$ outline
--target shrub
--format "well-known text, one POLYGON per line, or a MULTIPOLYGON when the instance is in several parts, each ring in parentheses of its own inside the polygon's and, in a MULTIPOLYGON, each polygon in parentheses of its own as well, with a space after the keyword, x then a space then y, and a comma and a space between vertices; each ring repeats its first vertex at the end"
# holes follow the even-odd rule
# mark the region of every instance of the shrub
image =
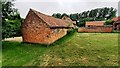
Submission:
POLYGON ((111 20, 107 20, 105 23, 105 25, 112 25, 113 23, 113 21, 111 20))
POLYGON ((3 39, 6 38, 17 36, 21 36, 22 32, 21 34, 21 24, 20 20, 7 20, 6 22, 7 24, 6 25, 2 27, 2 37, 3 39))

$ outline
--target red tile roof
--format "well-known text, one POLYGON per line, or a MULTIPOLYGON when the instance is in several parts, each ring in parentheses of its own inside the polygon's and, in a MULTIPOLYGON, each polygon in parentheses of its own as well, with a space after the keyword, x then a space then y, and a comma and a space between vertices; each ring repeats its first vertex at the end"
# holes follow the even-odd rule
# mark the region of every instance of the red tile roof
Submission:
POLYGON ((52 17, 53 16, 49 16, 44 14, 32 9, 29 9, 32 11, 40 18, 44 21, 51 27, 73 27, 71 26, 67 23, 60 19, 52 17))
POLYGON ((104 26, 105 21, 88 21, 90 22, 86 22, 86 26, 104 26))
POLYGON ((115 22, 120 21, 120 16, 116 17, 111 20, 115 22))
POLYGON ((62 19, 63 20, 68 23, 73 25, 70 25, 74 27, 73 23, 74 24, 76 24, 76 21, 72 21, 69 17, 65 16, 63 16, 62 19))

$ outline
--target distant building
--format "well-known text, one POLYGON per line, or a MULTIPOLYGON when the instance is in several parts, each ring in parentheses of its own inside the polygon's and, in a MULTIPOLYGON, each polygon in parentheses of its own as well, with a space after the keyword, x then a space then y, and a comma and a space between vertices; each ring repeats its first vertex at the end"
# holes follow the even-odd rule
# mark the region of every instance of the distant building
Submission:
POLYGON ((63 16, 62 19, 63 20, 69 24, 71 24, 71 26, 76 27, 77 25, 76 26, 76 21, 72 21, 69 17, 65 16, 63 16))
POLYGON ((100 26, 104 26, 105 21, 88 21, 90 22, 86 22, 85 26, 87 27, 91 27, 100 26))
POLYGON ((22 25, 22 29, 23 37, 22 35, 23 39, 23 42, 37 43, 44 44, 50 44, 54 42, 67 34, 67 30, 68 28, 72 28, 74 27, 70 25, 64 21, 60 19, 56 18, 55 18, 51 16, 46 15, 32 9, 29 10, 31 11, 29 11, 27 16, 22 25))
POLYGON ((120 16, 116 17, 112 19, 113 23, 113 29, 116 30, 120 31, 120 16))
POLYGON ((105 24, 104 26, 105 21, 88 21, 90 22, 86 22, 85 26, 87 27, 82 27, 78 29, 78 32, 112 32, 112 26, 110 25, 106 26, 105 24))

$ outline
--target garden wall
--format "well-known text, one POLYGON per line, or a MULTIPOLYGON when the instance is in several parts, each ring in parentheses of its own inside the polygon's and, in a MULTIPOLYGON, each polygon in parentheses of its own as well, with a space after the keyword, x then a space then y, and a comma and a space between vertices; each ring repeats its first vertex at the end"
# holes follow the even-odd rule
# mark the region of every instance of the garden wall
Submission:
POLYGON ((112 32, 112 26, 103 26, 99 27, 82 27, 78 29, 78 32, 112 32))

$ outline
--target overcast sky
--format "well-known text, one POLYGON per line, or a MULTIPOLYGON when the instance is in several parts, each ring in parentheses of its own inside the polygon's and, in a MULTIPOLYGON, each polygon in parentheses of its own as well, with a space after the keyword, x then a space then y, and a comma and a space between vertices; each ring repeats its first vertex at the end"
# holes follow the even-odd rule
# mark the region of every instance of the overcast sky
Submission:
POLYGON ((43 13, 48 15, 52 15, 54 13, 68 13, 66 14, 74 13, 78 13, 89 10, 97 8, 106 7, 113 7, 117 9, 118 9, 118 1, 120 0, 18 0, 16 1, 15 2, 15 6, 19 11, 21 15, 21 17, 25 18, 30 8, 37 10, 43 13))

